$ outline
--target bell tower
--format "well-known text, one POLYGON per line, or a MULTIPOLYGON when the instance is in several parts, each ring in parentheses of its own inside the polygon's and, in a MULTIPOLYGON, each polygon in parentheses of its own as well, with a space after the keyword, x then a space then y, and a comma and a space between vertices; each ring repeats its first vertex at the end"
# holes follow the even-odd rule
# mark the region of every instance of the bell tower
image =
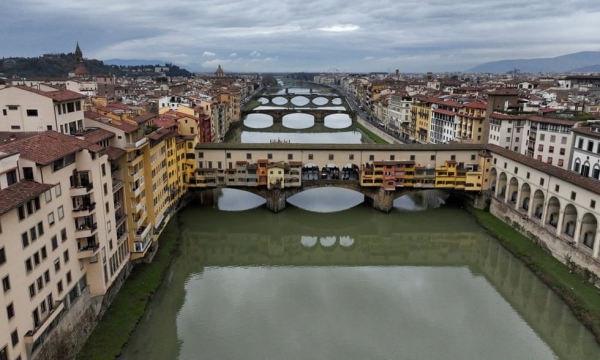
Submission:
POLYGON ((78 41, 77 43, 75 53, 75 59, 78 65, 83 63, 83 57, 82 52, 79 46, 78 41))

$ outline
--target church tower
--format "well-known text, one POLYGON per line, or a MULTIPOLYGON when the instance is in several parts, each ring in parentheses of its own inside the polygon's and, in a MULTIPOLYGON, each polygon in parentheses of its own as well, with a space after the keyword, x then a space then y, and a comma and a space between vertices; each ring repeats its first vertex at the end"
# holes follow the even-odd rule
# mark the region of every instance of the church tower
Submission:
POLYGON ((78 65, 83 63, 83 57, 82 52, 79 46, 78 41, 77 43, 75 53, 75 59, 78 65))
POLYGON ((215 74, 217 78, 221 78, 224 77, 224 72, 221 67, 220 64, 219 64, 215 74))

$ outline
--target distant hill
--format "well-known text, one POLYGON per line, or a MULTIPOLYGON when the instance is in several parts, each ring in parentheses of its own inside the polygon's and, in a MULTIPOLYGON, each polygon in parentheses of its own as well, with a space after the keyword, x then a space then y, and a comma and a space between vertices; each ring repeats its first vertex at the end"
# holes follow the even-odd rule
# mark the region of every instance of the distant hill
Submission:
POLYGON ((107 65, 128 66, 152 65, 161 65, 161 66, 168 62, 167 61, 159 60, 153 60, 133 59, 129 60, 119 59, 110 59, 103 62, 107 65))
POLYGON ((600 73, 600 63, 599 65, 595 65, 583 67, 571 70, 571 72, 588 73, 600 73))
POLYGON ((504 73, 518 68, 521 72, 527 73, 548 72, 570 72, 582 68, 590 66, 595 66, 600 64, 600 51, 588 51, 564 55, 552 58, 523 59, 513 60, 503 60, 485 63, 468 70, 468 72, 493 73, 504 73))
MULTIPOLYGON (((13 76, 26 77, 67 77, 69 72, 73 72, 78 65, 73 54, 51 54, 38 57, 25 58, 23 57, 0 58, 0 76, 9 78, 13 76)), ((92 59, 84 59, 83 66, 87 68, 91 75, 104 74, 113 74, 119 76, 154 76, 154 65, 159 64, 168 66, 170 70, 166 75, 173 76, 191 77, 193 75, 189 71, 172 64, 165 62, 153 62, 152 64, 130 65, 116 65, 107 64, 100 60, 92 59), (153 70, 144 72, 136 72, 132 70, 148 68, 153 70)))

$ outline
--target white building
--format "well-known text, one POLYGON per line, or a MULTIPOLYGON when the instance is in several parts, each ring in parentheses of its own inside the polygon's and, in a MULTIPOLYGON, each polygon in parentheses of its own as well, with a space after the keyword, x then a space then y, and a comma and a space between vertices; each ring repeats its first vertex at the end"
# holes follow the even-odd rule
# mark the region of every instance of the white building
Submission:
POLYGON ((591 177, 600 180, 600 125, 594 125, 587 127, 572 128, 574 139, 572 149, 572 155, 569 169, 580 174, 585 177, 591 177))
POLYGON ((444 101, 440 99, 440 101, 434 101, 431 105, 432 112, 431 113, 431 124, 429 136, 429 143, 436 144, 443 144, 455 139, 458 120, 457 116, 459 111, 463 106, 463 104, 452 101, 444 101))
POLYGON ((527 132, 524 128, 526 122, 524 117, 495 112, 489 115, 490 123, 488 143, 519 153, 522 151, 524 138, 527 136, 527 132))
POLYGON ((558 119, 546 117, 534 116, 529 116, 526 121, 527 136, 524 143, 522 154, 526 155, 535 159, 567 170, 569 167, 569 162, 572 140, 571 130, 576 122, 571 120, 558 119))
POLYGON ((41 85, 37 88, 23 86, 12 86, 0 89, 0 108, 2 112, 0 116, 0 131, 37 131, 54 130, 64 134, 72 134, 83 128, 83 103, 84 95, 68 90, 60 90, 53 87, 41 85))

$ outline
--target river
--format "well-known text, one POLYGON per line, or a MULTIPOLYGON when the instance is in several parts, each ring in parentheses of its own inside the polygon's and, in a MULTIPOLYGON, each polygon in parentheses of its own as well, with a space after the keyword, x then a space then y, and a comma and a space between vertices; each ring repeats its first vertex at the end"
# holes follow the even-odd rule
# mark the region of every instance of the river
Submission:
MULTIPOLYGON (((394 212, 383 214, 362 203, 363 195, 345 189, 326 188, 307 191, 290 198, 287 210, 274 215, 263 207, 264 200, 251 194, 235 190, 223 190, 216 208, 192 203, 179 214, 182 220, 181 252, 174 261, 119 360, 278 359, 599 359, 600 347, 592 335, 572 314, 568 307, 528 269, 482 229, 466 211, 454 206, 425 210, 406 196, 396 200, 394 212)), ((266 131, 267 136, 289 136, 293 142, 309 142, 304 138, 293 138, 302 132, 291 132, 274 135, 266 131)))

